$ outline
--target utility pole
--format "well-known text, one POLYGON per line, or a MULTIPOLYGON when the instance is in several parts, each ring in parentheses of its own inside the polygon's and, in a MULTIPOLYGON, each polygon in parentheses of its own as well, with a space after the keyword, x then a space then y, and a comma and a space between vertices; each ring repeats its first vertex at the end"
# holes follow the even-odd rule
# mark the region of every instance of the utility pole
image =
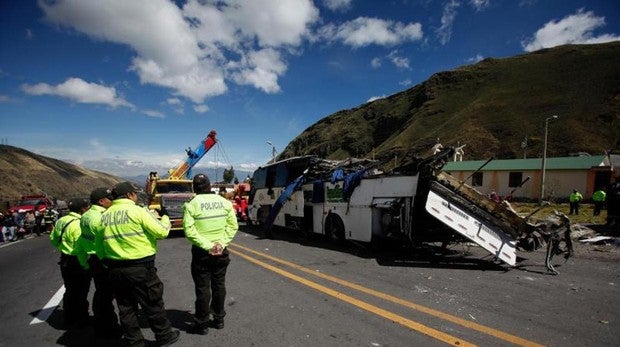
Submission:
POLYGON ((552 116, 545 119, 544 138, 543 153, 541 169, 541 173, 540 194, 540 199, 539 203, 542 207, 544 197, 545 187, 545 181, 546 159, 547 143, 548 127, 549 121, 557 119, 558 118, 557 114, 552 116))

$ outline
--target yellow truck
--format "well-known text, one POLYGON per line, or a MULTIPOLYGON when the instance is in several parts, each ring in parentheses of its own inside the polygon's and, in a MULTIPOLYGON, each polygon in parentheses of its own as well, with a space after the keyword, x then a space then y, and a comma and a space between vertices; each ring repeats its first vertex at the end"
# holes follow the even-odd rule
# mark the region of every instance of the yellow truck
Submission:
POLYGON ((171 230, 177 231, 182 229, 182 210, 183 204, 194 196, 191 177, 192 175, 191 170, 195 165, 217 142, 215 130, 211 130, 198 147, 194 151, 190 148, 186 149, 187 157, 179 166, 169 171, 168 177, 164 178, 159 178, 157 172, 150 172, 146 182, 146 190, 149 210, 162 210, 162 208, 166 210, 172 225, 171 230))

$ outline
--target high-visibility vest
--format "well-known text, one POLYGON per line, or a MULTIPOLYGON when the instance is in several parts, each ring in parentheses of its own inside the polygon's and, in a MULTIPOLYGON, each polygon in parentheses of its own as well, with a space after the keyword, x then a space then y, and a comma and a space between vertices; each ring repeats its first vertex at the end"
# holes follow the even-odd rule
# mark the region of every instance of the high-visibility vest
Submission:
POLYGON ((238 229, 237 217, 234 211, 232 203, 228 200, 217 194, 198 194, 191 200, 185 203, 183 209, 183 225, 186 237, 191 243, 205 250, 209 250, 213 248, 215 242, 219 242, 224 248, 231 242, 238 229))
POLYGON ((572 192, 569 197, 569 201, 572 202, 578 202, 582 200, 583 198, 581 194, 582 193, 576 192, 572 192))
POLYGON ((139 259, 156 254, 157 249, 157 240, 166 238, 169 233, 170 225, 169 217, 164 215, 159 221, 153 213, 144 208, 138 206, 130 199, 123 198, 114 200, 112 204, 101 216, 101 221, 95 233, 95 250, 100 259, 127 260, 139 259))
POLYGON ((593 201, 600 202, 605 201, 606 197, 606 195, 605 191, 601 190, 599 190, 595 192, 592 197, 593 201))

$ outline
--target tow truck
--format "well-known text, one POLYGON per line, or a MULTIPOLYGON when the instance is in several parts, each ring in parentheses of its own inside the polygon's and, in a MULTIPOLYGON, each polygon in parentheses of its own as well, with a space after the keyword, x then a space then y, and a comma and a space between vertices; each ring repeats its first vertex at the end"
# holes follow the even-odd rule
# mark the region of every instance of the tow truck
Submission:
POLYGON ((192 169, 202 158, 217 142, 215 130, 211 130, 209 133, 194 150, 190 147, 186 150, 187 158, 177 167, 169 170, 168 178, 159 178, 157 172, 150 172, 146 182, 146 190, 149 210, 158 211, 165 207, 171 222, 171 230, 175 231, 182 230, 183 204, 193 198, 194 194, 191 177, 192 177, 192 169))
POLYGON ((368 160, 351 159, 336 161, 310 156, 295 157, 269 164, 256 170, 253 175, 248 210, 251 223, 262 225, 268 238, 273 227, 278 227, 323 235, 338 242, 348 240, 368 243, 389 238, 408 245, 419 245, 441 242, 444 246, 451 242, 474 242, 490 253, 493 258, 513 266, 517 263, 517 250, 532 251, 547 244, 546 266, 550 273, 558 274, 551 262, 554 255, 564 254, 566 258, 572 254, 570 239, 569 219, 560 213, 542 223, 533 223, 530 219, 533 214, 521 217, 506 202, 498 203, 440 169, 455 152, 454 147, 448 147, 427 158, 417 158, 388 172, 379 171, 380 162, 368 160))

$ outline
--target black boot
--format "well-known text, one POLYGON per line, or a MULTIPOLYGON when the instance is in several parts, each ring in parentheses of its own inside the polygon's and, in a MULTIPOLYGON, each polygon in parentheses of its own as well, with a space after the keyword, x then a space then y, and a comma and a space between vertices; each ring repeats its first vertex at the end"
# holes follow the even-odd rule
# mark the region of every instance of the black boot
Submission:
POLYGON ((222 319, 211 319, 213 320, 209 320, 209 327, 214 328, 219 330, 224 328, 224 320, 222 319))
POLYGON ((192 334, 203 335, 207 335, 208 333, 208 328, 205 324, 197 323, 193 323, 192 325, 188 326, 187 331, 187 333, 192 334))

